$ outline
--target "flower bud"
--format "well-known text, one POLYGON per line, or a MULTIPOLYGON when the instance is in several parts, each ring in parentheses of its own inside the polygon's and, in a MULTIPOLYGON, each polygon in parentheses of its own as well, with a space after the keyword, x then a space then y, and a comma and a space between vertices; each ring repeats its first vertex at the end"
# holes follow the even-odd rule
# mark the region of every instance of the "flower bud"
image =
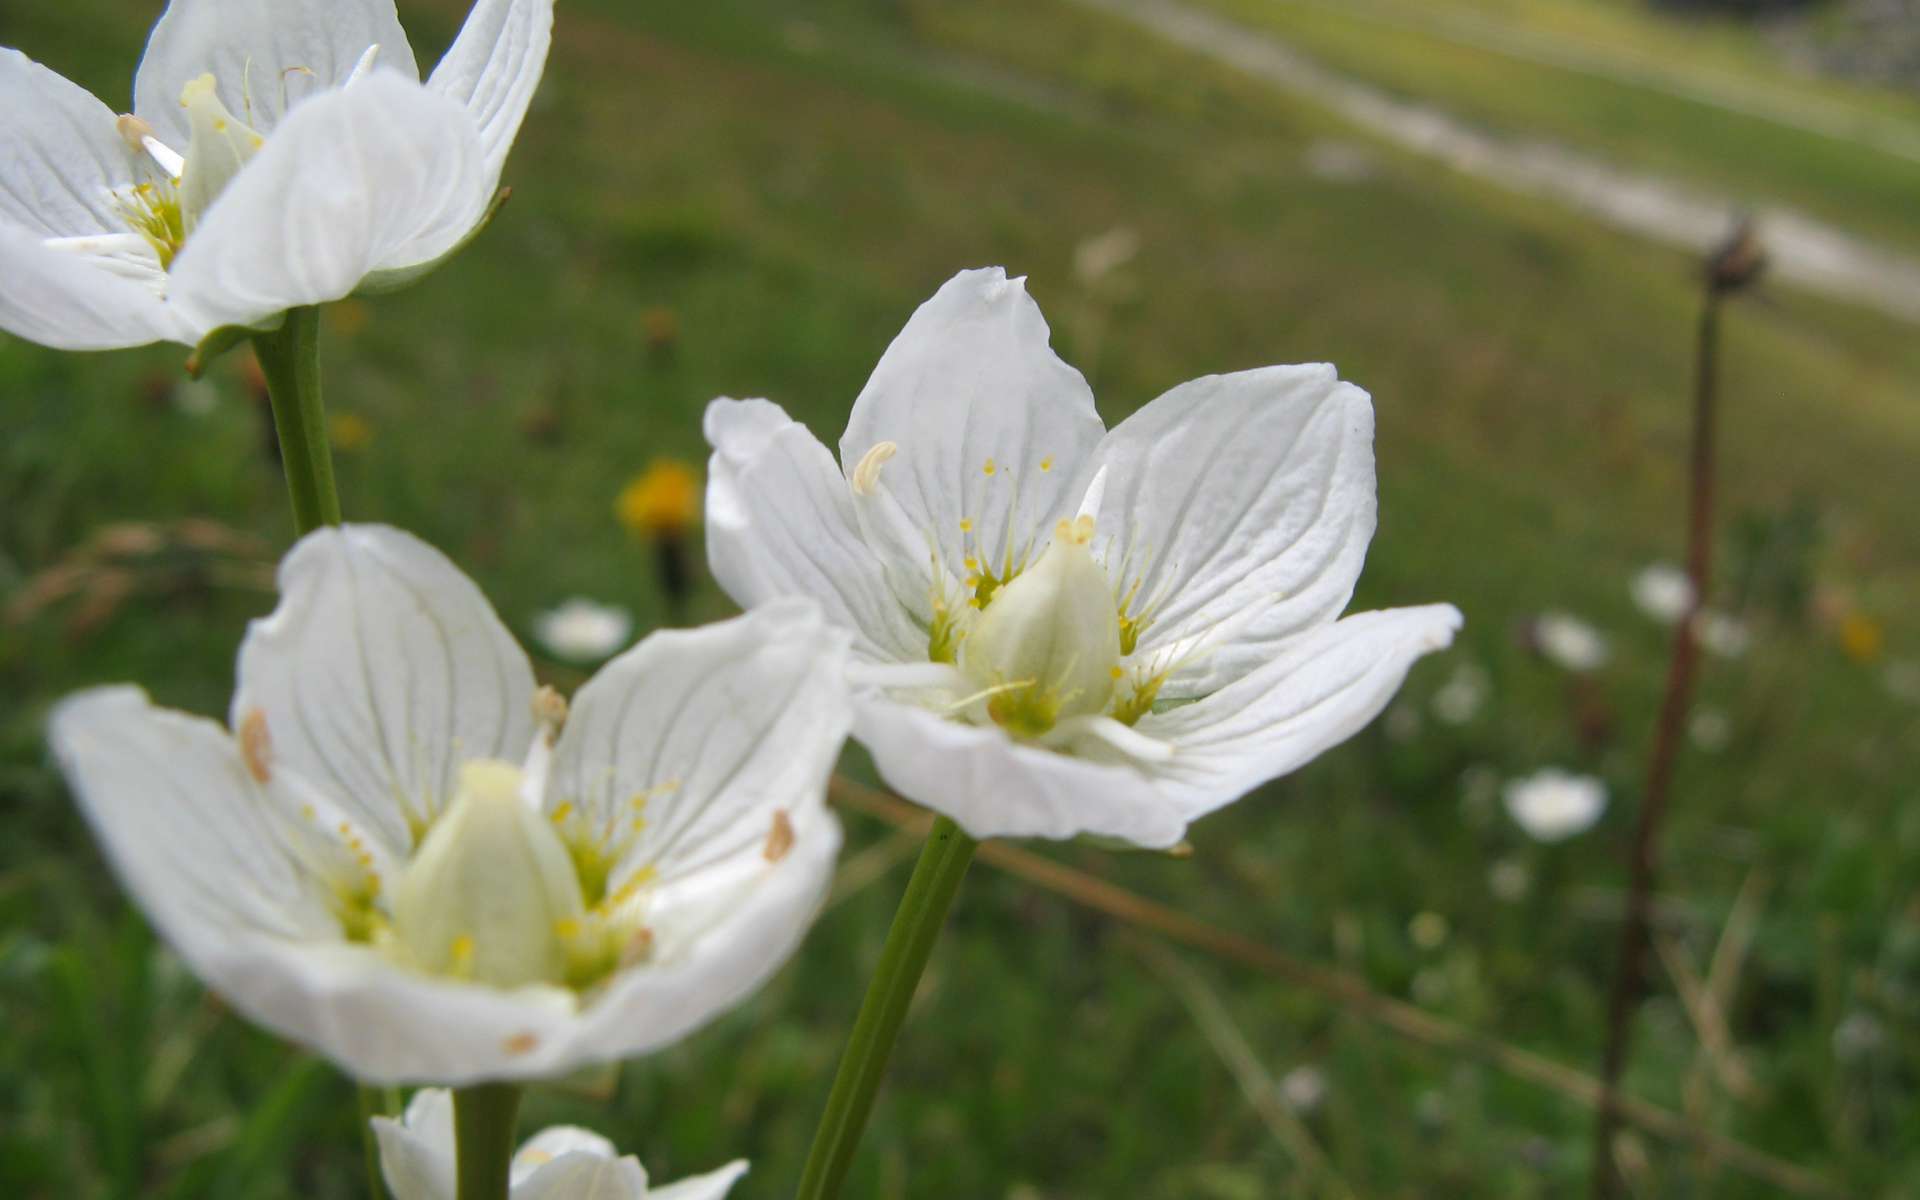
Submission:
POLYGON ((501 761, 468 763, 461 771, 456 799, 431 829, 401 878, 395 893, 395 932, 410 961, 421 969, 503 987, 565 980, 567 957, 560 930, 583 915, 583 899, 572 860, 550 821, 520 797, 521 771, 501 761))
POLYGON ((1092 518, 1059 522, 1053 541, 1035 564, 998 588, 966 638, 962 666, 978 685, 992 691, 986 703, 991 718, 1017 736, 1038 737, 1066 717, 1100 713, 1107 707, 1121 655, 1118 611, 1110 582, 1090 551, 1092 518))

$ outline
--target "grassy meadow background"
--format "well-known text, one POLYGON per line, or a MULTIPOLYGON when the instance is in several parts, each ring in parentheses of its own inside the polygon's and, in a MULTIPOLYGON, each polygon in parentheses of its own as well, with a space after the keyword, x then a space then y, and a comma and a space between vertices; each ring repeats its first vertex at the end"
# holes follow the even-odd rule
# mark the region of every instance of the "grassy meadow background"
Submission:
MULTIPOLYGON (((832 444, 871 365, 917 303, 960 267, 1000 264, 1028 276, 1063 356, 1087 372, 1109 423, 1188 377, 1276 362, 1329 360, 1375 396, 1382 517, 1356 607, 1453 600, 1468 618, 1455 650, 1419 666, 1390 715, 1333 754, 1194 828, 1189 860, 1045 845, 1044 853, 1582 1072, 1598 1064, 1632 814, 1663 671, 1666 632, 1632 606, 1628 581, 1648 561, 1678 559, 1696 263, 1372 141, 1315 108, 1066 0, 714 0, 689 4, 563 0, 549 73, 506 173, 514 199, 471 250, 409 292, 328 309, 324 356, 347 517, 404 525, 451 553, 528 643, 533 615, 574 593, 628 605, 646 628, 669 620, 650 550, 615 518, 615 496, 656 457, 704 463, 699 414, 715 394, 772 396, 832 444), (1531 844, 1494 797, 1499 781, 1549 764, 1602 775, 1614 801, 1599 827, 1558 847, 1531 844), (1526 622, 1547 608, 1579 613, 1609 633, 1612 661, 1577 678, 1527 649, 1526 622), (1436 720, 1430 699, 1463 663, 1486 671, 1491 698, 1465 725, 1436 720), (1118 228, 1138 236, 1138 256, 1094 284, 1075 271, 1076 246, 1118 228), (1531 882, 1517 902, 1490 887, 1494 866, 1531 882)), ((1682 757, 1665 864, 1661 921, 1675 966, 1656 960, 1627 1082, 1634 1093, 1864 1196, 1920 1195, 1920 341, 1912 324, 1777 285, 1726 313, 1720 586, 1713 599, 1751 624, 1751 651, 1707 662, 1699 703, 1725 715, 1725 744, 1682 757), (1731 919, 1746 931, 1710 1055, 1675 979, 1704 973, 1731 919)), ((243 624, 273 606, 268 566, 290 540, 289 513, 241 352, 185 388, 179 348, 64 356, 0 336, 0 1196, 345 1198, 363 1192, 352 1088, 334 1072, 231 1016, 155 943, 106 870, 43 750, 46 708, 74 687, 133 679, 170 705, 223 715, 243 624)), ((1321 993, 1182 949, 1169 962, 1145 935, 980 864, 929 971, 848 1193, 863 1197, 1561 1196, 1584 1186, 1591 1111, 1498 1068, 1385 1030, 1321 993), (1276 1137, 1195 1021, 1195 1009, 1227 1018, 1273 1079, 1311 1066, 1326 1086, 1276 1137)), ((1791 76, 1744 27, 1674 22, 1602 0, 1188 0, 1266 29, 1331 66, 1509 135, 1548 139, 1753 202, 1782 201, 1906 252, 1920 252, 1920 160, 1688 99, 1672 80, 1716 80, 1766 113, 1819 104, 1893 136, 1920 137, 1920 98, 1791 76)), ((522 1128, 576 1120, 610 1135, 662 1181, 748 1155, 744 1200, 789 1194, 912 848, 876 819, 849 813, 848 877, 797 959, 751 1003, 663 1055, 533 1092, 522 1128)), ((123 105, 157 0, 72 0, 0 8, 0 38, 123 105)), ((1700 1152, 1640 1134, 1639 1196, 1779 1195, 1700 1152)), ((423 65, 459 28, 462 0, 401 3, 423 65)), ((689 620, 731 611, 704 577, 689 620)))

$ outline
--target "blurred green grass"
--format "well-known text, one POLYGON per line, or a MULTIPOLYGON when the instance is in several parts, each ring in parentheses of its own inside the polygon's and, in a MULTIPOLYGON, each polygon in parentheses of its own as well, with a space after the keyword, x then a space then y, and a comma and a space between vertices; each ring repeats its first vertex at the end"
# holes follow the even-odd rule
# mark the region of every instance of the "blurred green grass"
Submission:
MULTIPOLYGON (((1029 275, 1063 354, 1089 373, 1109 422, 1186 377, 1278 361, 1330 359, 1377 398, 1383 521, 1356 606, 1453 599, 1469 616, 1459 648, 1414 673, 1397 719, 1197 828, 1190 862, 1058 848, 1067 860, 1584 1069, 1597 1059, 1626 833, 1665 647, 1626 593, 1638 565, 1677 553, 1693 264, 1434 169, 1214 66, 1067 4, 832 0, 800 14, 763 0, 651 6, 568 0, 547 82, 507 173, 516 197, 474 249, 412 291, 330 315, 328 402, 372 435, 339 461, 348 517, 400 523, 450 551, 524 636, 532 613, 575 591, 631 605, 646 626, 667 619, 646 552, 612 518, 617 489, 653 457, 703 458, 698 414, 713 394, 773 396, 832 443, 868 369, 915 304, 958 267, 996 263, 1029 275), (1602 827, 1563 848, 1539 849, 1461 785, 1470 767, 1517 774, 1554 761, 1606 776, 1616 800, 1602 827), (1525 653, 1515 630, 1545 606, 1582 612, 1614 635, 1614 663, 1583 685, 1525 653), (1141 253, 1105 291, 1075 281, 1074 246, 1115 226, 1138 233, 1141 253), (1423 714, 1454 662, 1485 667, 1495 700, 1459 729, 1423 714), (1364 147, 1372 177, 1336 183, 1304 165, 1329 139, 1364 147), (1534 894, 1516 906, 1489 894, 1489 865, 1508 858, 1533 871, 1534 894), (1440 946, 1415 945, 1407 922, 1428 910, 1450 922, 1440 946)), ((1697 1042, 1664 980, 1641 1025, 1633 1088, 1871 1196, 1920 1187, 1917 721, 1796 597, 1817 589, 1880 623, 1893 658, 1920 654, 1920 529, 1913 521, 1920 339, 1894 321, 1781 289, 1739 305, 1728 321, 1725 595, 1757 628, 1752 654, 1710 664, 1703 701, 1731 716, 1731 746, 1684 762, 1666 876, 1674 937, 1702 963, 1750 872, 1769 880, 1758 939, 1728 1015, 1762 1092, 1740 1102, 1692 1083, 1697 1042), (1886 1040, 1859 1056, 1834 1031, 1864 1013, 1886 1040), (1798 512, 1818 529, 1811 549, 1794 550, 1798 512)), ((168 704, 223 713, 239 634, 271 595, 187 579, 84 623, 70 604, 0 630, 0 1006, 0 1194, 34 1196, 354 1196, 359 1156, 349 1088, 216 1008, 131 916, 43 756, 45 705, 74 686, 135 678, 168 704)), ((1110 925, 981 869, 929 974, 850 1195, 1238 1197, 1315 1194, 1255 1116, 1178 1001, 1110 925)), ((209 516, 284 546, 284 497, 235 359, 215 372, 218 406, 198 417, 170 402, 178 350, 72 357, 0 342, 0 606, 107 522, 209 516)), ((1588 1113, 1495 1072, 1398 1042, 1318 998, 1230 968, 1200 964, 1275 1075, 1311 1062, 1330 1084, 1308 1127, 1359 1195, 1562 1195, 1584 1179, 1588 1113)), ((666 1054, 532 1099, 528 1124, 578 1119, 639 1153, 659 1180, 750 1154, 743 1198, 788 1190, 904 871, 832 909, 793 966, 743 1010, 666 1054)), ((1676 150, 1762 196, 1808 153, 1791 139, 1725 152, 1671 100, 1638 98, 1659 121, 1607 127, 1513 103, 1543 85, 1494 59, 1455 73, 1415 35, 1373 30, 1366 47, 1409 88, 1658 165, 1676 150)), ((0 13, 0 36, 121 103, 155 4, 82 0, 0 13)), ((1911 236, 1867 151, 1779 193, 1893 238, 1911 236)), ((1658 1195, 1765 1195, 1757 1185, 1651 1142, 1658 1195)), ((425 63, 453 36, 463 6, 444 0, 403 11, 425 63)), ((709 586, 693 616, 729 611, 709 586)), ((855 848, 885 831, 850 818, 855 848)))

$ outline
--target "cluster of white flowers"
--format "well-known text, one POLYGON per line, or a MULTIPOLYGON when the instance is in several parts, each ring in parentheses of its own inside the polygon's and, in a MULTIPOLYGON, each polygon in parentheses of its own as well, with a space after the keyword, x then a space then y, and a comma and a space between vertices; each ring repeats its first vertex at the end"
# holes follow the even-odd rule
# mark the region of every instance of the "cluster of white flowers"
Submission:
MULTIPOLYGON (((962 272, 914 314, 853 404, 839 460, 769 401, 716 400, 707 413, 711 569, 747 614, 700 630, 656 633, 614 658, 569 701, 545 686, 476 586, 434 548, 384 525, 325 526, 299 540, 280 566, 280 605, 246 632, 227 724, 168 710, 131 685, 89 689, 56 707, 48 735, 80 806, 121 879, 186 963, 240 1011, 373 1083, 458 1085, 536 1079, 669 1046, 743 998, 790 956, 820 907, 842 838, 825 791, 844 738, 853 731, 891 785, 979 837, 1099 835, 1166 848, 1194 821, 1345 740, 1381 712, 1417 658, 1448 645, 1462 618, 1447 604, 1344 615, 1376 523, 1371 400, 1325 365, 1273 367, 1184 383, 1107 430, 1082 375, 1059 359, 1023 282, 997 269, 962 272)), ((124 115, 16 51, 1 49, 0 328, 60 348, 103 348, 275 328, 288 311, 408 280, 456 250, 483 222, 549 50, 552 0, 480 0, 448 54, 423 84, 390 0, 173 1, 154 30, 124 115)), ((587 1131, 559 1127, 532 1138, 512 1161, 512 1196, 695 1199, 724 1195, 745 1163, 649 1193, 641 1164, 587 1131)), ((375 1120, 388 1186, 403 1200, 454 1196, 453 1098, 424 1089, 399 1120, 375 1120)), ((576 599, 536 618, 535 635, 561 659, 600 662, 630 641, 628 611, 576 599)), ((1441 715, 1467 721, 1488 689, 1484 672, 1455 677, 1441 715)), ((1131 234, 1082 253, 1081 275, 1101 277, 1132 255, 1131 234)), ((1325 1088, 1300 1075, 1290 1101, 1305 1110, 1325 1088)))

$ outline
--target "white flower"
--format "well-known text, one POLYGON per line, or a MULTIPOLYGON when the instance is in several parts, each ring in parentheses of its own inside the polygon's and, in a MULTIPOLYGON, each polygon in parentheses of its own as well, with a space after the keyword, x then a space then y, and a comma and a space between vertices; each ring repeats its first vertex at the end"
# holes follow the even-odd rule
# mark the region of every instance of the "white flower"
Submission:
POLYGON ((1694 603, 1694 591, 1686 572, 1668 563, 1653 563, 1644 568, 1633 577, 1631 593, 1636 606, 1655 620, 1668 625, 1677 623, 1691 611, 1694 603))
POLYGON ((1606 639, 1594 626, 1565 612, 1551 611, 1538 616, 1533 625, 1533 636, 1539 651, 1551 661, 1571 671, 1582 672, 1592 671, 1605 664, 1610 655, 1606 639))
POLYGON ((1020 281, 995 268, 959 274, 916 312, 855 402, 836 462, 809 432, 767 401, 718 400, 710 407, 709 552, 716 579, 743 605, 790 593, 815 597, 854 636, 856 731, 891 787, 953 818, 974 837, 1107 835, 1150 847, 1177 843, 1188 822, 1305 763, 1359 730, 1389 701, 1415 658, 1449 644, 1461 616, 1448 604, 1337 617, 1347 604, 1376 521, 1370 399, 1324 365, 1279 367, 1200 379, 1172 390, 1107 432, 1083 377, 1049 350, 1047 326, 1020 281))
POLYGON ((655 634, 609 664, 568 705, 549 689, 536 690, 529 662, 474 585, 435 550, 396 529, 353 525, 306 536, 280 566, 281 605, 251 627, 241 650, 230 726, 154 707, 136 687, 99 688, 65 700, 52 715, 50 739, 81 806, 125 885, 191 967, 240 1011, 374 1083, 537 1078, 666 1046, 741 999, 783 961, 799 941, 828 885, 841 834, 823 792, 851 717, 844 685, 845 642, 807 601, 780 602, 710 628, 655 634))
MULTIPOLYGON (((747 1162, 740 1159, 717 1170, 661 1187, 650 1189, 646 1172, 635 1155, 621 1156, 610 1140, 578 1127, 554 1125, 524 1142, 511 1161, 509 1187, 510 1200, 721 1200, 748 1170, 747 1162)), ((443 1089, 422 1089, 411 1098, 401 1121, 378 1116, 371 1121, 379 1143, 382 1173, 393 1200, 456 1200, 456 1147, 452 1095, 443 1089)))
POLYGON ((1503 797, 1509 814, 1531 838, 1543 842, 1558 842, 1585 831, 1598 821, 1608 803, 1605 783, 1593 777, 1576 775, 1554 768, 1545 768, 1530 776, 1510 781, 1503 790, 1503 797))
POLYGON ((598 662, 617 652, 627 644, 632 634, 633 620, 630 611, 618 606, 601 604, 586 598, 574 597, 534 618, 534 633, 542 644, 558 657, 581 662, 598 662))
POLYGON ((1457 666, 1442 686, 1433 695, 1430 702, 1435 717, 1445 723, 1456 726, 1467 724, 1480 712, 1491 692, 1491 679, 1484 668, 1475 663, 1467 662, 1457 666))
POLYGON ((1750 649, 1752 638, 1750 628, 1742 618, 1717 610, 1702 610, 1696 618, 1694 631, 1702 647, 1710 653, 1727 658, 1740 658, 1750 649))
POLYGON ((151 35, 134 83, 134 113, 119 116, 84 90, 13 49, 0 53, 0 268, 0 329, 61 349, 106 349, 166 340, 193 345, 221 326, 268 328, 287 309, 337 299, 362 288, 392 287, 429 269, 471 235, 488 211, 506 158, 545 65, 553 0, 478 0, 458 38, 424 85, 391 0, 172 0, 151 35))
POLYGON ((1283 1101, 1289 1109, 1300 1114, 1309 1114, 1318 1109, 1324 1102, 1330 1089, 1326 1076, 1319 1068, 1311 1064, 1304 1064, 1288 1072, 1278 1083, 1278 1090, 1283 1101))

